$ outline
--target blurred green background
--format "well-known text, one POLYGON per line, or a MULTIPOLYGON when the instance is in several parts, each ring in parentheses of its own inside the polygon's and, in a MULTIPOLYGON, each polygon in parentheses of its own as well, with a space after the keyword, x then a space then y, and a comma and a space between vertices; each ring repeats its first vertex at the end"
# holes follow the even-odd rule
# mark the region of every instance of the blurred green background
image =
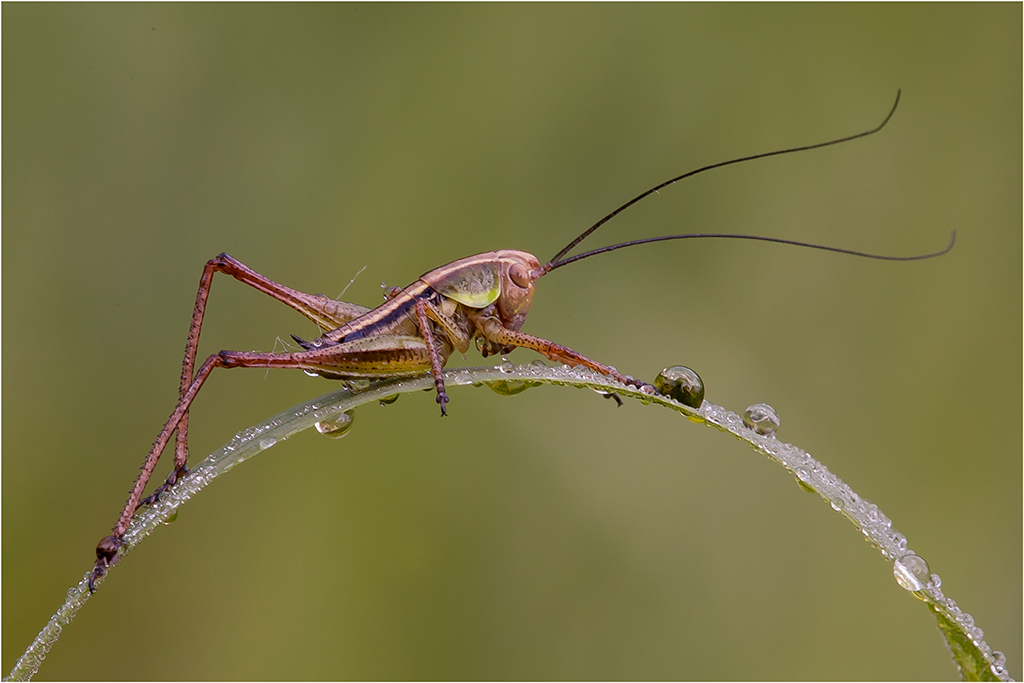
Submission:
MULTIPOLYGON (((905 99, 884 133, 849 145, 716 171, 669 189, 610 223, 589 245, 683 231, 748 232, 895 254, 936 250, 958 230, 956 251, 941 260, 895 265, 769 245, 699 242, 639 247, 583 262, 542 280, 527 329, 649 380, 665 365, 687 364, 703 375, 709 399, 736 410, 767 400, 781 413, 781 438, 806 448, 889 515, 1021 677, 1021 354, 1021 5, 36 5, 3 5, 3 668, 7 671, 91 562, 94 546, 112 525, 142 458, 175 402, 181 355, 202 264, 223 250, 293 288, 335 295, 365 266, 345 298, 369 305, 381 301, 380 282, 401 285, 454 258, 497 248, 524 249, 546 259, 605 212, 667 177, 707 163, 857 132, 880 122, 900 87, 905 99)), ((358 412, 354 431, 339 443, 305 432, 216 482, 122 564, 55 646, 38 679, 252 679, 391 678, 954 679, 957 674, 929 612, 895 583, 889 567, 851 526, 779 468, 727 436, 632 402, 619 409, 589 393, 545 387, 508 399, 482 389, 456 389, 444 421, 428 393, 358 412)), ((199 459, 248 425, 337 386, 297 372, 216 372, 192 409, 191 453, 199 459)), ((214 284, 201 351, 274 348, 276 337, 315 334, 310 322, 227 277, 214 284)))

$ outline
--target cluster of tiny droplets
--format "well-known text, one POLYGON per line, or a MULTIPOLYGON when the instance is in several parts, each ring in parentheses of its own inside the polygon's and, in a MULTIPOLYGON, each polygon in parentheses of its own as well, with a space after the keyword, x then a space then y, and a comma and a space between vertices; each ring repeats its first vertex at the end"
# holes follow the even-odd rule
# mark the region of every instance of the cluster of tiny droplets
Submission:
MULTIPOLYGON (((941 579, 938 574, 929 574, 926 562, 910 550, 906 536, 893 529, 891 520, 873 503, 862 498, 838 477, 805 451, 793 445, 775 440, 773 427, 778 428, 778 418, 773 409, 765 404, 752 405, 747 412, 765 413, 768 430, 756 419, 749 427, 742 417, 724 408, 705 401, 697 412, 707 424, 729 432, 754 446, 757 450, 793 473, 802 485, 818 493, 837 511, 849 519, 862 533, 867 541, 881 553, 884 558, 893 562, 894 571, 901 586, 923 597, 962 629, 985 659, 992 674, 1000 681, 1012 681, 1006 668, 1006 660, 1002 652, 992 650, 983 637, 983 631, 974 624, 973 617, 959 608, 953 600, 945 597, 940 589, 941 579)), ((548 369, 543 375, 583 381, 597 381, 599 376, 587 369, 564 366, 548 369)), ((637 392, 633 387, 622 387, 624 393, 637 392)), ((645 386, 638 393, 649 396, 645 386)))
POLYGON ((67 599, 63 606, 54 614, 23 655, 16 663, 10 676, 4 680, 13 680, 16 671, 18 680, 27 680, 34 676, 54 643, 59 639, 64 626, 68 625, 90 596, 88 581, 90 575, 88 572, 78 584, 67 591, 67 599))
POLYGON ((969 613, 962 611, 953 599, 945 597, 938 585, 939 582, 933 580, 930 585, 923 590, 929 600, 933 604, 948 618, 955 623, 970 637, 971 641, 983 655, 993 675, 1002 681, 1012 681, 1006 666, 1005 655, 1000 651, 992 649, 984 639, 984 633, 981 628, 975 625, 973 617, 969 613))
POLYGON ((897 578, 907 577, 899 583, 908 590, 914 590, 960 627, 978 649, 989 665, 991 673, 1001 681, 1010 681, 1003 653, 992 650, 983 637, 983 631, 975 625, 973 617, 959 608, 953 600, 945 597, 940 589, 941 579, 937 574, 928 574, 926 562, 910 550, 905 536, 893 529, 891 520, 880 511, 878 506, 862 498, 840 479, 808 453, 797 447, 757 433, 745 426, 740 416, 721 407, 705 401, 700 410, 707 424, 715 426, 731 433, 754 445, 756 449, 793 473, 801 483, 817 492, 835 509, 856 525, 868 542, 888 560, 893 561, 897 578), (925 578, 914 580, 912 576, 920 573, 922 565, 925 578))

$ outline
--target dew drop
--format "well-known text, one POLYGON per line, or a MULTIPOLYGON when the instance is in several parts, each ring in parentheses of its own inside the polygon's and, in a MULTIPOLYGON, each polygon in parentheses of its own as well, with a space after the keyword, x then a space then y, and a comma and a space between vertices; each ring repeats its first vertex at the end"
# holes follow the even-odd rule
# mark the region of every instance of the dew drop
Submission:
POLYGON ((303 369, 303 373, 311 377, 318 377, 318 374, 314 371, 306 369, 303 369))
POLYGON ((346 380, 342 383, 352 392, 359 392, 368 388, 371 383, 369 379, 361 378, 356 378, 354 379, 346 380))
POLYGON ((489 388, 499 395, 510 396, 518 394, 538 384, 520 380, 493 380, 484 382, 489 388))
POLYGON ((259 445, 262 450, 268 449, 274 446, 277 442, 275 438, 271 437, 267 437, 260 440, 259 445))
POLYGON ((178 517, 178 511, 174 510, 168 517, 163 520, 162 524, 169 525, 176 521, 178 517))
POLYGON ((380 405, 383 406, 391 405, 397 401, 400 395, 401 394, 396 394, 398 393, 385 397, 379 400, 380 405))
POLYGON ((942 584, 941 577, 935 573, 930 574, 930 588, 940 588, 942 584))
POLYGON ((897 559, 893 565, 893 573, 898 584, 907 591, 919 591, 925 588, 931 580, 927 562, 922 558, 913 554, 908 554, 897 559))
POLYGON ((800 479, 797 479, 797 485, 800 486, 801 490, 805 490, 809 494, 815 494, 817 493, 813 486, 805 481, 801 481, 800 479))
POLYGON ((317 348, 318 348, 322 346, 324 341, 320 338, 315 338, 317 339, 312 340, 311 345, 317 348))
POLYGON ((802 490, 811 493, 817 493, 810 483, 811 477, 810 471, 804 467, 795 467, 794 472, 798 484, 802 490))
POLYGON ((658 392, 694 409, 699 409, 703 401, 705 393, 704 385, 698 374, 690 368, 683 366, 671 366, 661 371, 655 379, 654 386, 658 392))
POLYGON ((499 364, 498 368, 501 372, 506 373, 512 372, 515 368, 515 365, 510 361, 506 359, 502 359, 504 360, 499 364))
POLYGON ((539 359, 534 359, 536 360, 531 361, 530 365, 536 368, 545 370, 549 367, 544 361, 539 359))
POLYGON ((744 412, 743 421, 745 426, 764 436, 773 436, 780 425, 780 421, 774 408, 766 403, 759 403, 749 406, 744 412))
POLYGON ((314 425, 319 433, 334 439, 339 439, 345 436, 350 430, 354 421, 354 411, 350 410, 325 420, 321 420, 314 425))

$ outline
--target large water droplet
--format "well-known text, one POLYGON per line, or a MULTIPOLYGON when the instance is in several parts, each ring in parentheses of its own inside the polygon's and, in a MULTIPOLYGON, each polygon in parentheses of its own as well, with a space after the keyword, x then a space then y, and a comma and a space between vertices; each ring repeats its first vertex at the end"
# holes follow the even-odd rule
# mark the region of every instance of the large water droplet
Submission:
POLYGON ((383 406, 391 405, 397 401, 400 395, 396 393, 392 395, 384 397, 379 400, 380 405, 383 406))
POLYGON ((755 431, 759 434, 772 437, 780 425, 780 420, 774 408, 766 403, 758 403, 750 406, 744 411, 743 422, 746 427, 755 431))
POLYGON ((174 510, 167 518, 165 518, 162 524, 167 525, 171 524, 178 519, 178 510, 174 510))
POLYGON ((275 438, 271 437, 267 437, 260 440, 259 445, 262 450, 268 449, 274 446, 277 442, 275 438))
POLYGON ((315 427, 319 433, 334 439, 338 439, 344 437, 350 430, 354 421, 354 411, 350 410, 340 414, 316 423, 315 427))
POLYGON ((306 369, 303 369, 303 373, 311 377, 317 377, 320 375, 314 371, 306 369))
POLYGON ((698 374, 690 368, 683 366, 671 366, 661 371, 655 379, 654 385, 658 392, 694 409, 699 409, 703 401, 705 393, 704 385, 698 374))
POLYGON ((510 396, 518 394, 534 386, 538 386, 538 383, 520 380, 492 380, 484 383, 497 394, 505 396, 510 396))
POLYGON ((914 554, 908 554, 899 558, 894 562, 893 569, 894 576, 898 584, 907 591, 919 591, 927 587, 930 581, 929 567, 924 559, 914 554))

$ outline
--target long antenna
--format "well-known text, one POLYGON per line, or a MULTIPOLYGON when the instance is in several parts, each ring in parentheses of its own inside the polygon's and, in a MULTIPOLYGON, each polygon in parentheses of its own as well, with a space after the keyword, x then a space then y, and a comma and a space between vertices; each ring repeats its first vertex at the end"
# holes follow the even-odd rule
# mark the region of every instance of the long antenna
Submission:
MULTIPOLYGON (((553 257, 544 268, 544 272, 549 272, 555 268, 583 257, 584 255, 563 261, 563 257, 591 234, 620 213, 654 193, 667 186, 689 177, 717 168, 763 158, 825 147, 868 136, 880 131, 889 121, 895 112, 900 100, 901 90, 898 90, 895 101, 890 111, 882 122, 873 129, 852 135, 819 143, 742 157, 701 167, 663 182, 640 194, 611 212, 581 234, 553 257)), ((684 236, 670 236, 626 243, 614 246, 616 248, 651 241, 680 238, 684 236)), ((860 255, 881 258, 873 255, 859 254, 860 255)), ((587 256, 592 255, 597 252, 588 252, 587 256)), ((760 238, 769 241, 781 241, 760 238)), ((817 245, 800 245, 817 247, 817 245)))
POLYGON ((922 260, 936 257, 946 254, 954 247, 957 232, 953 230, 950 241, 947 247, 940 251, 926 254, 907 256, 893 256, 876 254, 786 239, 754 235, 709 233, 701 234, 681 234, 640 239, 613 245, 593 250, 569 257, 555 263, 549 263, 544 268, 545 273, 573 262, 599 254, 627 247, 653 242, 681 239, 696 238, 718 238, 751 240, 778 243, 828 251, 874 259, 892 261, 907 261, 922 260))

